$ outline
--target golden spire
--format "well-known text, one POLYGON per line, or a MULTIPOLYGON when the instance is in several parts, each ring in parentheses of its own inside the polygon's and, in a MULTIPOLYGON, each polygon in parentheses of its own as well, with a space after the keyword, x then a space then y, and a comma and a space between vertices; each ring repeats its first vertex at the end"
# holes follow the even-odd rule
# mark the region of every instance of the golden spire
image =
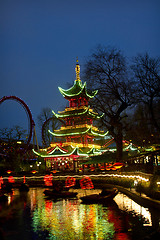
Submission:
POLYGON ((75 70, 76 72, 76 81, 81 81, 80 78, 80 67, 78 61, 78 56, 76 61, 76 63, 77 61, 75 70))

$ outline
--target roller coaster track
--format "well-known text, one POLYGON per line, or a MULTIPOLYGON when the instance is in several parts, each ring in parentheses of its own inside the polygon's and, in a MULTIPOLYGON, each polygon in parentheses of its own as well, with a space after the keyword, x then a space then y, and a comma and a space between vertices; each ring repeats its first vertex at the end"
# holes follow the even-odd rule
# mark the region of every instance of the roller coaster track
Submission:
MULTIPOLYGON (((30 143, 30 140, 31 142, 33 131, 35 135, 36 136, 35 129, 35 123, 32 117, 31 111, 30 110, 28 106, 23 100, 18 97, 14 96, 5 96, 0 99, 0 103, 1 105, 4 101, 9 100, 13 100, 19 103, 24 109, 26 113, 29 120, 29 134, 26 144, 28 147, 30 143)), ((37 137, 36 137, 36 141, 37 141, 37 137)))

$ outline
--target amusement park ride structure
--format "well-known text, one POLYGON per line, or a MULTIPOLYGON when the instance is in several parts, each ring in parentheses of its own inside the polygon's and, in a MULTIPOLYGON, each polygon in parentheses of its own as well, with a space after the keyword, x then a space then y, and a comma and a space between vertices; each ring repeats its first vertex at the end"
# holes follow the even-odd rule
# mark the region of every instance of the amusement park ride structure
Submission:
POLYGON ((33 145, 35 145, 35 141, 36 141, 36 145, 38 150, 39 150, 38 142, 36 132, 35 126, 35 122, 34 121, 30 110, 28 106, 23 100, 16 96, 5 96, 0 99, 0 103, 1 105, 4 101, 11 100, 16 101, 18 103, 23 107, 27 115, 29 124, 27 125, 29 125, 28 132, 28 137, 26 143, 25 143, 27 147, 26 146, 26 150, 28 148, 31 141, 33 135, 33 145))

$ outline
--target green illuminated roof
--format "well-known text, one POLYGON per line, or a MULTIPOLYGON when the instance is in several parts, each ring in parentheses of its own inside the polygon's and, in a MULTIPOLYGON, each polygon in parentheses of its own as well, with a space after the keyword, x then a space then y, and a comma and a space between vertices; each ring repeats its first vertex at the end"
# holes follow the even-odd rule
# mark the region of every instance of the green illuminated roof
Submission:
POLYGON ((90 93, 87 92, 86 83, 86 81, 83 85, 80 79, 79 81, 75 80, 74 82, 74 85, 70 88, 66 90, 65 90, 60 87, 59 88, 60 93, 66 98, 68 98, 66 99, 78 96, 83 95, 88 98, 92 98, 97 94, 98 90, 94 91, 93 91, 90 93))
POLYGON ((83 95, 88 98, 92 98, 97 94, 98 90, 94 91, 93 91, 90 93, 88 93, 86 86, 86 81, 83 85, 80 79, 80 67, 77 59, 76 69, 75 67, 76 75, 76 80, 74 81, 74 85, 70 88, 66 90, 61 88, 60 86, 59 89, 60 92, 65 98, 70 99, 70 98, 78 96, 83 95))
POLYGON ((57 157, 67 157, 73 155, 78 156, 76 157, 80 156, 84 156, 87 157, 88 155, 87 153, 79 151, 79 148, 76 147, 71 149, 71 151, 66 152, 62 151, 58 146, 58 150, 57 148, 57 146, 54 152, 54 149, 52 152, 48 153, 42 153, 38 152, 33 149, 33 151, 36 155, 44 158, 57 157))
POLYGON ((87 108, 82 108, 71 110, 64 111, 59 114, 56 114, 53 110, 52 113, 58 118, 73 117, 85 115, 90 116, 90 117, 98 119, 102 117, 103 115, 103 113, 100 117, 97 113, 93 112, 89 107, 87 108))
POLYGON ((93 130, 91 125, 91 127, 88 128, 88 127, 79 128, 75 127, 75 128, 73 127, 69 129, 65 128, 67 129, 57 130, 56 132, 52 132, 49 130, 48 130, 50 134, 51 134, 56 137, 61 137, 72 136, 70 137, 74 136, 85 135, 87 134, 91 136, 99 137, 103 137, 107 135, 108 133, 109 132, 103 133, 103 131, 99 131, 97 128, 97 131, 93 130))

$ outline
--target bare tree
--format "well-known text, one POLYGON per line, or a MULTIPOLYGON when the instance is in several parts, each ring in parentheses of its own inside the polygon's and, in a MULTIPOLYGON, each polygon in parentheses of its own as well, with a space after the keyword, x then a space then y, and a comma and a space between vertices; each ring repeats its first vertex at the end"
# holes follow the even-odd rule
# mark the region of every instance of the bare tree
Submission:
MULTIPOLYGON (((46 107, 47 108, 43 108, 37 118, 38 120, 38 124, 41 131, 42 133, 42 128, 44 123, 53 116, 51 109, 46 107)), ((46 129, 45 128, 45 133, 44 133, 46 141, 50 143, 52 135, 51 137, 49 133, 48 134, 49 122, 46 129)), ((42 141, 43 143, 43 138, 42 141)))
POLYGON ((5 128, 0 129, 0 139, 1 139, 5 140, 9 142, 13 140, 13 128, 9 128, 5 127, 5 128))
POLYGON ((160 98, 160 58, 152 58, 146 53, 144 54, 138 55, 134 58, 134 62, 132 66, 131 67, 133 71, 135 80, 136 80, 137 84, 137 101, 140 102, 144 103, 147 107, 150 115, 150 124, 159 131, 160 129, 160 104, 159 106, 160 98))
POLYGON ((48 119, 53 116, 52 111, 50 108, 46 107, 47 108, 43 108, 37 118, 38 120, 38 124, 41 129, 43 124, 47 119, 48 119))
POLYGON ((125 139, 130 141, 139 146, 147 147, 153 144, 157 144, 159 143, 160 135, 157 134, 155 130, 150 124, 149 112, 148 111, 147 106, 142 103, 138 103, 132 112, 128 113, 128 117, 126 120, 126 127, 124 132, 125 138, 125 139))
POLYGON ((26 137, 26 132, 28 132, 21 127, 17 125, 15 126, 14 126, 13 130, 14 128, 14 139, 21 140, 26 137))
POLYGON ((21 126, 15 125, 17 126, 13 126, 12 128, 4 128, 0 129, 0 138, 7 141, 8 142, 22 140, 25 142, 27 136, 26 132, 28 131, 24 130, 21 126))
POLYGON ((104 117, 101 118, 103 126, 104 126, 108 129, 110 133, 114 138, 116 143, 117 149, 117 160, 121 160, 122 158, 123 121, 123 119, 126 115, 125 112, 127 108, 133 104, 133 83, 129 80, 127 70, 127 65, 126 60, 122 53, 118 50, 114 48, 106 48, 99 45, 94 52, 89 58, 85 64, 84 77, 88 83, 88 86, 93 90, 98 90, 97 94, 91 103, 95 110, 100 113, 104 113, 104 117))
POLYGON ((42 135, 42 141, 45 146, 49 146, 49 145, 51 142, 56 140, 53 135, 52 135, 47 131, 50 129, 52 131, 59 128, 62 124, 62 121, 58 120, 53 114, 50 108, 43 108, 41 112, 38 117, 38 121, 40 129, 41 129, 42 135))

